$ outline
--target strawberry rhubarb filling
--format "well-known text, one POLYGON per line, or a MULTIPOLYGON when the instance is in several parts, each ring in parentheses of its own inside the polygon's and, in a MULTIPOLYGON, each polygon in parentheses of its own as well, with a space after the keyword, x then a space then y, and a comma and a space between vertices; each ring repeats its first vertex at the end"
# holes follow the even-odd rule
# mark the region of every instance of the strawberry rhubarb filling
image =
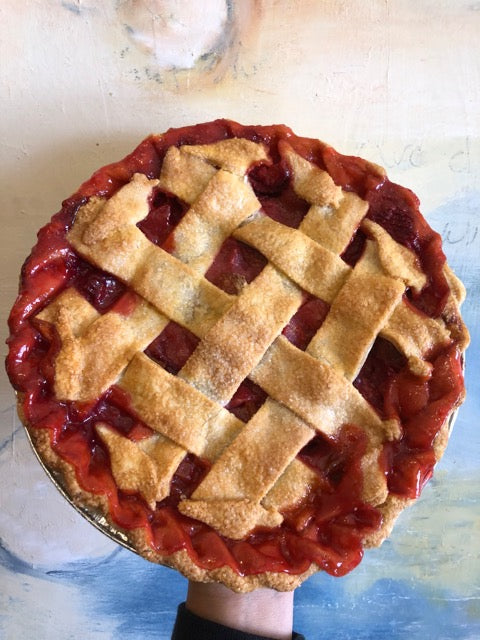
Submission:
MULTIPOLYGON (((171 131, 161 137, 151 136, 124 160, 101 169, 71 197, 38 236, 38 242, 23 267, 19 296, 10 315, 8 373, 21 398, 21 409, 29 428, 48 430, 53 451, 74 468, 77 482, 83 490, 107 497, 111 519, 118 527, 128 530, 142 528, 153 550, 166 557, 183 548, 198 566, 209 569, 228 566, 243 576, 270 571, 297 574, 306 571, 312 562, 334 575, 342 575, 353 569, 363 557, 362 540, 382 526, 381 510, 363 502, 360 460, 367 446, 366 435, 354 424, 345 424, 334 438, 317 433, 297 457, 318 475, 317 487, 303 503, 285 512, 282 524, 272 529, 257 528, 240 541, 223 537, 206 524, 181 514, 177 508, 179 499, 190 496, 209 470, 209 462, 188 453, 172 478, 170 495, 151 509, 140 494, 121 491, 113 479, 108 452, 94 428, 98 422, 105 423, 135 442, 153 433, 134 413, 127 393, 114 385, 92 405, 58 401, 53 391, 54 361, 60 342, 53 327, 40 327, 35 315, 64 288, 75 287, 100 314, 113 309, 128 315, 133 300, 126 284, 85 262, 65 239, 79 208, 92 196, 110 197, 138 171, 152 178, 158 176, 166 150, 172 145, 205 144, 234 136, 265 143, 274 163, 254 165, 247 177, 267 216, 297 229, 310 206, 293 192, 289 166, 282 154, 282 141, 287 141, 299 154, 328 171, 338 186, 356 193, 370 204, 367 217, 384 227, 395 240, 415 252, 428 280, 420 294, 407 291, 408 302, 418 313, 438 318, 444 308, 449 291, 443 268, 445 261, 439 238, 420 217, 417 198, 409 191, 394 184, 361 159, 343 156, 317 141, 295 137, 287 127, 243 127, 225 120, 171 131)), ((385 443, 378 463, 386 476, 389 493, 406 498, 417 498, 435 466, 434 440, 463 393, 462 361, 458 349, 450 343, 428 356, 432 372, 426 379, 411 374, 404 356, 384 338, 378 338, 353 384, 383 419, 398 418, 402 426, 402 437, 385 443)), ((210 282, 231 295, 255 278, 266 265, 266 259, 255 249, 231 237, 225 242, 205 276, 210 282)), ((149 215, 137 225, 150 241, 168 251, 172 251, 172 233, 189 206, 156 186, 151 198, 149 215)), ((199 339, 185 328, 171 321, 144 352, 168 371, 176 374, 196 349, 199 339)), ((305 293, 303 302, 282 333, 296 347, 304 350, 328 314, 329 303, 305 293)), ((266 400, 266 392, 246 378, 225 408, 246 423, 266 400)), ((359 229, 341 258, 352 267, 362 254, 366 236, 359 229)))

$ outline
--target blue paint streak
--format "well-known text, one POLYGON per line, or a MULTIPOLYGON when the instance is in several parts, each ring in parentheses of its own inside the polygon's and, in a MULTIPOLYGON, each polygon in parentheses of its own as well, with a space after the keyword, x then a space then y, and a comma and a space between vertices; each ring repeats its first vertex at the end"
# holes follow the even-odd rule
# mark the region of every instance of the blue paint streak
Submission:
MULTIPOLYGON (((309 639, 362 640, 430 640, 472 640, 480 638, 480 619, 473 620, 471 614, 472 600, 465 601, 451 594, 444 594, 438 599, 417 585, 385 578, 377 580, 368 590, 356 595, 351 595, 346 588, 348 581, 355 581, 354 575, 345 579, 335 579, 321 573, 309 580, 296 594, 295 627, 309 639)), ((477 602, 477 608, 480 603, 480 597, 477 602)))
MULTIPOLYGON (((2 453, 8 446, 12 446, 12 443, 14 438, 17 433, 23 430, 23 426, 21 423, 14 431, 7 436, 4 440, 0 442, 0 453, 2 453)), ((9 407, 8 411, 2 412, 2 415, 13 410, 9 407)))
POLYGON ((132 640, 169 637, 175 620, 177 606, 186 599, 187 581, 175 571, 148 562, 123 549, 100 566, 84 566, 81 570, 75 569, 56 571, 54 576, 56 580, 79 587, 83 596, 82 608, 97 620, 107 619, 116 625, 116 636, 125 640, 132 640))
POLYGON ((67 2, 65 1, 61 3, 61 6, 72 13, 76 15, 80 15, 82 13, 82 9, 81 8, 78 4, 74 4, 73 2, 67 2))
POLYGON ((108 629, 111 625, 115 627, 115 636, 124 640, 154 640, 169 640, 175 619, 177 606, 186 599, 187 580, 176 572, 159 565, 152 564, 119 547, 107 557, 95 562, 84 561, 66 565, 60 570, 48 571, 36 568, 22 560, 2 546, 0 540, 0 567, 7 571, 16 575, 24 575, 27 579, 44 580, 78 588, 78 604, 89 624, 94 620, 101 626, 103 620, 108 629))
POLYGON ((443 468, 458 466, 465 471, 477 470, 480 450, 480 429, 478 429, 478 417, 480 413, 480 377, 478 373, 480 362, 480 310, 479 306, 480 294, 480 222, 478 214, 480 210, 480 191, 473 190, 443 204, 428 215, 428 222, 443 235, 443 248, 451 267, 464 283, 468 294, 462 308, 462 315, 470 332, 471 342, 466 354, 466 374, 465 378, 467 395, 465 403, 460 409, 447 452, 442 463, 443 468))
POLYGON ((2 539, 0 537, 0 566, 13 573, 28 576, 37 579, 44 579, 57 582, 66 578, 70 583, 69 577, 86 569, 91 570, 97 570, 102 571, 101 567, 112 562, 121 551, 121 547, 117 548, 107 556, 96 561, 89 560, 73 562, 70 564, 65 564, 63 569, 59 570, 47 570, 33 566, 33 565, 23 560, 5 547, 2 539))
POLYGON ((28 575, 29 576, 36 577, 38 573, 30 564, 23 561, 17 556, 6 549, 3 545, 2 539, 0 537, 0 565, 12 573, 28 575))
MULTIPOLYGON (((460 599, 455 593, 434 593, 414 582, 380 578, 364 591, 355 590, 355 572, 345 578, 337 579, 324 574, 313 576, 295 594, 295 629, 305 634, 307 640, 381 640, 429 640, 472 640, 480 638, 480 617, 473 615, 473 605, 480 612, 480 596, 476 601, 460 599)), ((147 562, 124 549, 119 549, 102 561, 94 563, 78 563, 57 571, 42 573, 4 550, 0 550, 0 563, 10 571, 53 581, 78 588, 80 608, 85 612, 86 620, 95 620, 101 626, 103 620, 107 628, 115 627, 115 636, 127 640, 169 640, 178 604, 185 599, 187 581, 176 572, 147 562)))

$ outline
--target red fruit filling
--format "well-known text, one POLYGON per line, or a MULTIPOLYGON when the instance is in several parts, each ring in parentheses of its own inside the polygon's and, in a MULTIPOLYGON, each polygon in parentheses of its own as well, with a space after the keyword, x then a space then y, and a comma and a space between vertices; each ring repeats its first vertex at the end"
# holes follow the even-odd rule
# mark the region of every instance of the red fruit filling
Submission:
MULTIPOLYGON (((418 212, 418 201, 411 192, 390 182, 364 160, 340 155, 321 142, 297 137, 286 127, 245 127, 225 120, 167 132, 163 137, 149 137, 127 158, 97 171, 38 234, 38 242, 23 267, 19 295, 11 313, 7 369, 14 388, 22 393, 22 410, 30 427, 50 430, 52 450, 74 467, 81 488, 107 497, 112 521, 126 529, 143 528, 153 548, 165 556, 184 548, 199 566, 210 569, 226 565, 243 575, 272 571, 302 573, 314 562, 333 575, 343 575, 355 567, 362 558, 362 538, 382 525, 380 512, 362 501, 362 478, 359 462, 367 444, 364 433, 354 425, 344 425, 334 439, 317 434, 297 456, 317 473, 318 485, 304 503, 286 513, 282 525, 272 530, 256 529, 242 542, 221 537, 208 526, 184 516, 176 508, 181 496, 190 495, 209 469, 209 463, 190 454, 182 461, 171 483, 171 494, 151 511, 139 494, 127 494, 116 487, 110 469, 109 456, 94 429, 96 422, 103 421, 134 441, 153 433, 133 413, 126 394, 114 385, 92 407, 56 401, 53 391, 54 359, 59 347, 55 331, 44 327, 42 336, 33 317, 66 286, 75 286, 101 314, 111 309, 128 314, 136 303, 136 299, 118 279, 89 265, 72 250, 65 238, 79 208, 93 195, 110 197, 138 171, 156 178, 169 145, 204 144, 236 136, 267 144, 274 163, 253 166, 248 177, 265 213, 284 224, 297 228, 309 208, 291 189, 289 168, 281 153, 285 140, 299 153, 330 173, 337 184, 366 198, 370 205, 368 216, 386 228, 396 240, 415 251, 429 281, 421 295, 409 294, 410 302, 428 315, 439 316, 449 291, 443 273, 444 258, 439 236, 430 229, 418 212)), ((404 426, 402 439, 385 445, 379 464, 383 465, 390 492, 406 497, 416 497, 432 473, 435 459, 432 443, 464 389, 459 352, 451 346, 432 357, 432 374, 426 381, 409 373, 405 360, 389 342, 377 339, 354 385, 383 418, 398 417, 404 426)), ((215 285, 233 295, 258 275, 267 262, 260 253, 235 239, 227 239, 205 276, 215 285)), ((169 235, 186 211, 188 205, 157 189, 151 199, 149 215, 137 225, 153 243, 169 250, 169 235)), ((198 344, 198 338, 172 321, 145 351, 148 356, 176 375, 198 344)), ((305 293, 304 302, 282 333, 299 348, 304 350, 328 313, 328 304, 305 293)), ((225 407, 246 423, 258 409, 267 395, 247 378, 225 407)), ((358 230, 342 257, 352 267, 363 252, 365 236, 358 230)))

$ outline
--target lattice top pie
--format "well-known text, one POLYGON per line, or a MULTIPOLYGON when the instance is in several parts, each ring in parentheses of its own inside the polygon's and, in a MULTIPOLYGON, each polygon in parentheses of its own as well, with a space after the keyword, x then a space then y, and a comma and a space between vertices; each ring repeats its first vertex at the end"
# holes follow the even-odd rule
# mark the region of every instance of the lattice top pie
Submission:
POLYGON ((388 180, 383 169, 357 158, 343 156, 319 141, 296 137, 287 127, 245 127, 229 121, 217 121, 149 137, 128 157, 95 173, 39 233, 38 243, 23 267, 20 294, 10 316, 8 373, 19 394, 19 411, 46 466, 59 472, 74 503, 99 510, 145 558, 172 566, 193 580, 216 580, 242 592, 261 585, 290 590, 318 568, 341 576, 359 564, 364 546, 377 545, 387 536, 398 513, 420 493, 446 445, 449 418, 463 399, 462 355, 469 338, 459 313, 464 288, 446 264, 439 237, 421 217, 415 195, 388 180))

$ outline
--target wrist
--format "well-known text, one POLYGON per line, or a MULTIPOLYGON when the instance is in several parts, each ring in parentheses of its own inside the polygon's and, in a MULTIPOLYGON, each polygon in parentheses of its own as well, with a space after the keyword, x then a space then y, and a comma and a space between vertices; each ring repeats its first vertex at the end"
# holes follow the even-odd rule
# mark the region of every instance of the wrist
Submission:
POLYGON ((222 585, 214 583, 206 584, 190 582, 186 602, 186 609, 198 616, 237 630, 280 640, 290 640, 292 636, 293 614, 293 592, 279 592, 268 589, 258 589, 249 593, 235 593, 222 585))

